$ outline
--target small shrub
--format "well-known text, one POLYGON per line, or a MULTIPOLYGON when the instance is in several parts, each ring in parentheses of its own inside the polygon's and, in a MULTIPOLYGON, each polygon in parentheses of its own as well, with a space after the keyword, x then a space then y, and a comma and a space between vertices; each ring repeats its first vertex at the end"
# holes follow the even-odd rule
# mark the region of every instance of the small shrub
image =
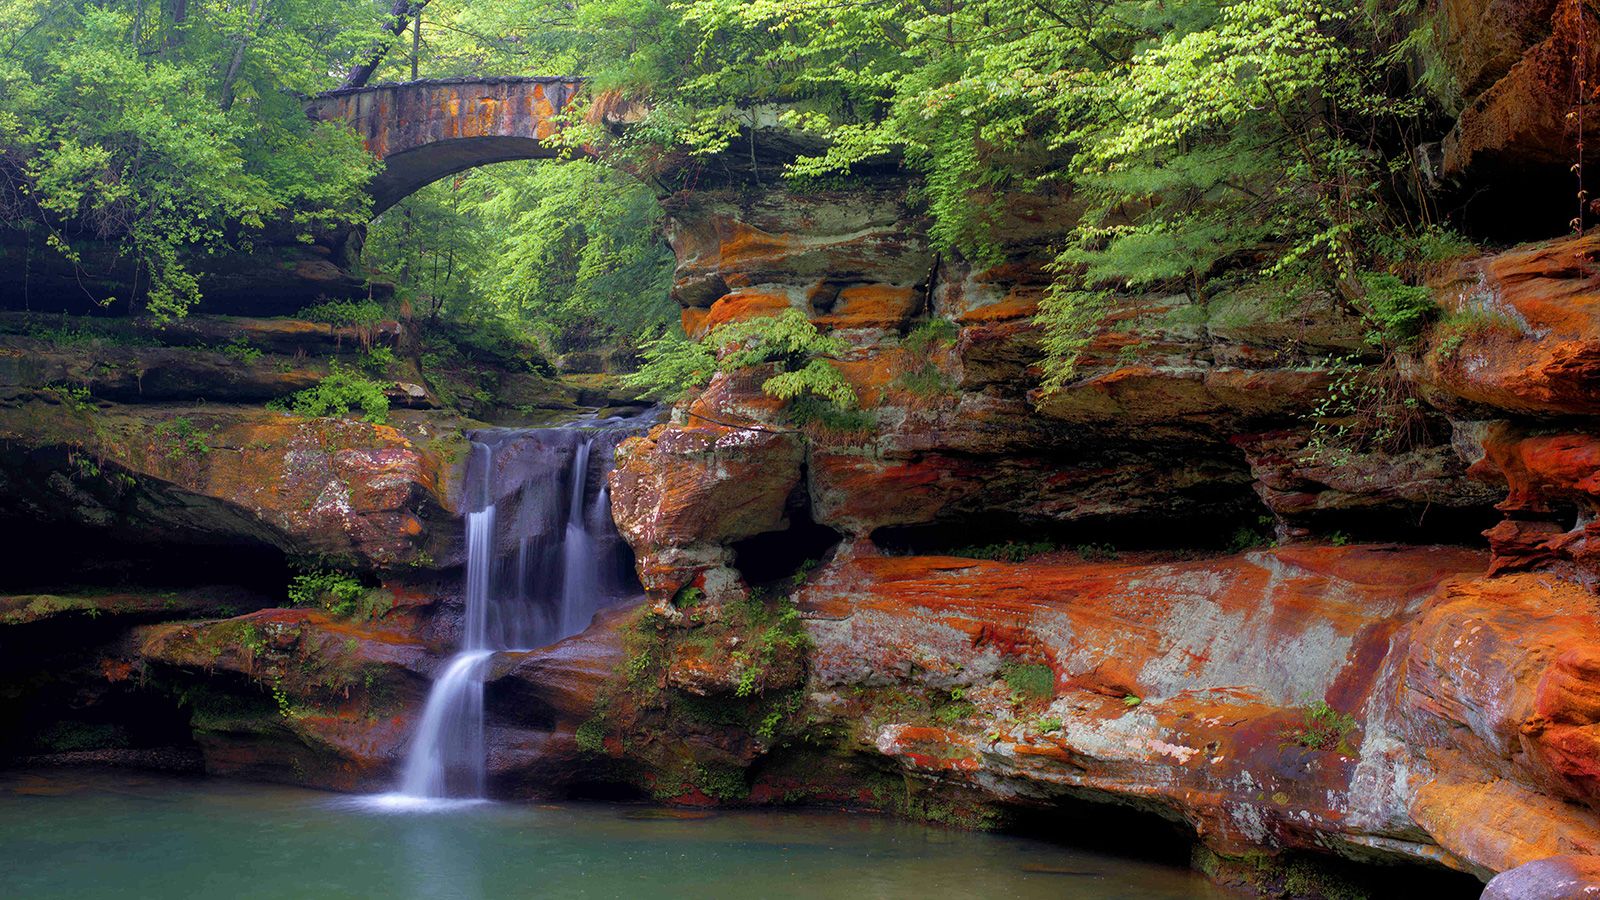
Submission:
POLYGON ((376 610, 374 600, 382 600, 382 592, 371 591, 352 575, 331 570, 317 569, 298 574, 291 580, 288 590, 288 599, 294 607, 319 606, 335 616, 349 617, 360 613, 370 618, 376 610))
POLYGON ((1379 364, 1369 365, 1356 354, 1325 359, 1331 379, 1327 390, 1305 417, 1311 424, 1311 436, 1302 453, 1302 460, 1313 465, 1346 465, 1355 453, 1374 451, 1400 453, 1425 444, 1428 432, 1426 413, 1414 383, 1402 375, 1397 359, 1392 353, 1379 364))
POLYGON ((1114 546, 1107 544, 1095 544, 1091 543, 1076 546, 1073 551, 1084 561, 1113 561, 1119 559, 1119 553, 1114 546))
POLYGON ((97 410, 97 406, 88 387, 64 384, 47 386, 43 391, 54 396, 58 403, 78 413, 88 413, 97 410))
POLYGON ((1276 542, 1273 532, 1274 519, 1270 516, 1260 516, 1256 527, 1240 526, 1232 535, 1227 546, 1228 552, 1242 552, 1248 550, 1274 546, 1276 542))
POLYGON ((604 741, 608 730, 606 716, 609 711, 610 701, 607 696, 597 698, 590 716, 575 729, 574 738, 576 744, 584 753, 601 754, 605 751, 604 741))
POLYGON ((212 449, 206 440, 205 433, 198 429, 188 417, 179 417, 157 424, 153 432, 158 442, 165 445, 167 458, 175 460, 190 456, 202 456, 208 454, 212 449))
POLYGON ((789 409, 789 419, 797 426, 817 426, 839 434, 858 434, 870 431, 876 422, 871 413, 858 408, 845 408, 818 396, 804 395, 792 400, 789 409))
POLYGON ((372 301, 327 301, 303 308, 296 314, 295 318, 339 327, 344 326, 369 327, 374 326, 383 321, 387 314, 382 306, 372 301))
POLYGON ((952 691, 950 700, 935 706, 932 711, 934 720, 942 725, 949 726, 965 720, 969 718, 976 713, 976 705, 957 696, 956 691, 952 691))
POLYGON ((1349 740, 1357 728, 1357 720, 1350 714, 1339 712, 1324 701, 1318 699, 1302 708, 1300 725, 1288 730, 1286 736, 1288 743, 1319 751, 1336 751, 1349 756, 1353 751, 1349 740))
POLYGON ((1053 717, 1047 717, 1039 720, 1038 725, 1038 730, 1044 734, 1049 734, 1059 732, 1063 730, 1063 723, 1061 719, 1053 717))
POLYGON ((1123 699, 1124 706, 1130 709, 1134 708, 1142 704, 1142 698, 1133 694, 1126 694, 1123 699))
POLYGON ((254 657, 264 652, 266 648, 265 636, 252 624, 245 624, 239 631, 239 645, 254 657))
POLYGON ((76 721, 63 721, 55 723, 42 731, 35 740, 41 746, 50 752, 67 752, 107 748, 121 748, 129 746, 128 734, 119 725, 76 721))
POLYGON ((1524 335, 1524 328, 1517 320, 1503 313, 1474 307, 1469 307, 1446 314, 1440 318, 1433 331, 1435 357, 1442 361, 1453 358, 1468 339, 1478 338, 1498 333, 1512 339, 1524 335))
POLYGON ((920 367, 897 377, 895 385, 899 388, 919 397, 929 397, 946 396, 955 392, 955 382, 932 362, 926 362, 920 367))
POLYGON ((805 559, 790 577, 791 584, 795 587, 803 586, 806 582, 811 572, 815 570, 820 564, 819 560, 815 559, 805 559))
POLYGON ((1481 248, 1469 239, 1453 231, 1435 226, 1425 228, 1415 235, 1410 254, 1420 263, 1426 265, 1433 265, 1474 255, 1481 252, 1481 248))
POLYGON ((1007 541, 999 544, 979 545, 971 545, 955 549, 951 555, 969 558, 1016 562, 1021 562, 1031 557, 1054 551, 1057 545, 1046 541, 1032 542, 1007 541))
POLYGON ((361 409, 363 419, 374 424, 387 424, 389 403, 382 384, 368 379, 353 370, 334 364, 329 374, 321 379, 317 385, 298 392, 275 404, 279 409, 287 409, 298 415, 310 418, 347 415, 352 409, 361 409))
POLYGON ((392 350, 385 346, 376 346, 367 350, 362 356, 360 366, 374 376, 384 376, 396 358, 392 350))
POLYGON ((750 791, 744 770, 736 766, 715 764, 698 767, 694 780, 694 786, 708 797, 725 802, 740 800, 748 797, 750 791))
POLYGON ((922 355, 939 346, 947 346, 954 343, 960 332, 959 327, 953 322, 944 318, 930 318, 920 324, 906 335, 902 342, 902 347, 917 355, 922 355))
POLYGON ((1364 317, 1376 333, 1369 335, 1369 342, 1376 344, 1383 343, 1400 348, 1408 348, 1415 345, 1429 322, 1439 312, 1430 290, 1425 286, 1409 285, 1394 275, 1385 273, 1365 273, 1360 279, 1366 291, 1364 317))
POLYGON ((245 338, 241 336, 226 344, 215 349, 220 352, 247 365, 254 363, 264 355, 262 350, 254 346, 245 338))
POLYGON ((999 672, 1001 678, 1013 692, 1013 696, 1027 702, 1040 702, 1048 700, 1055 695, 1055 672, 1047 665, 1035 663, 1027 663, 1013 660, 1002 665, 999 672))

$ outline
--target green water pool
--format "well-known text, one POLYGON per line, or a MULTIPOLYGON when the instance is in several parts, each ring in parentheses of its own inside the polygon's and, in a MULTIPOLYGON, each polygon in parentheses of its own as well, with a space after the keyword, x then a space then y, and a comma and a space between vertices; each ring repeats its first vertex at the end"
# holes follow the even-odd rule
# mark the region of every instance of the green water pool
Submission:
POLYGON ((286 787, 136 774, 39 771, 0 773, 0 897, 11 898, 520 898, 524 897, 717 898, 820 897, 834 900, 849 898, 1219 898, 1227 896, 1187 869, 1075 851, 1045 841, 925 827, 882 817, 823 812, 751 811, 688 814, 631 805, 487 803, 432 811, 381 811, 348 797, 286 787))

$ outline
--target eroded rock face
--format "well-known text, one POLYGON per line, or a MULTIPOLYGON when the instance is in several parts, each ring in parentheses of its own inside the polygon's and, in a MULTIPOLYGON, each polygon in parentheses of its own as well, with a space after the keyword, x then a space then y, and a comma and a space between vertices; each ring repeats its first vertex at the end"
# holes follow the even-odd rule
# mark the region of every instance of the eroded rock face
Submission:
POLYGON ((1583 778, 1582 754, 1593 752, 1580 737, 1596 685, 1582 660, 1593 651, 1600 605, 1590 591, 1547 575, 1520 575, 1449 583, 1429 603, 1417 620, 1406 660, 1402 704, 1409 709, 1407 743, 1427 760, 1432 780, 1421 783, 1409 804, 1412 817, 1446 848, 1490 874, 1553 854, 1600 852, 1600 826, 1591 810, 1593 785, 1583 778))
POLYGON ((1516 166, 1542 166, 1556 171, 1570 165, 1577 154, 1577 121, 1568 115, 1574 94, 1574 61, 1580 53, 1588 56, 1591 72, 1597 58, 1597 48, 1582 39, 1577 17, 1580 6, 1551 0, 1458 0, 1441 4, 1443 21, 1437 29, 1444 37, 1444 48, 1464 104, 1456 125, 1444 142, 1444 171, 1451 175, 1482 175, 1506 171, 1516 166))
POLYGON ((977 821, 999 809, 1041 809, 1089 797, 1123 803, 1183 823, 1215 854, 1236 858, 1260 851, 1330 850, 1353 860, 1424 862, 1487 877, 1548 856, 1600 851, 1592 732, 1600 714, 1600 603, 1583 587, 1541 575, 1483 577, 1484 553, 1446 546, 1299 546, 1193 560, 1084 562, 1058 557, 1008 563, 949 557, 844 556, 813 574, 796 595, 809 647, 802 694, 790 694, 792 670, 758 669, 764 693, 745 695, 733 686, 752 663, 725 650, 741 603, 686 606, 636 615, 624 670, 645 673, 646 681, 611 680, 586 727, 597 729, 575 761, 609 759, 612 774, 680 803, 769 802, 797 798, 977 821), (914 809, 876 787, 885 763, 932 798, 914 809))
POLYGON ((791 195, 778 188, 713 189, 674 196, 668 204, 670 232, 679 262, 676 289, 690 334, 794 308, 850 348, 832 363, 857 392, 860 424, 796 424, 785 405, 762 394, 763 370, 720 376, 646 439, 624 448, 611 484, 617 520, 637 553, 644 584, 658 603, 690 584, 709 591, 743 590, 734 542, 793 529, 800 513, 847 543, 867 540, 921 552, 1040 534, 1070 543, 1099 543, 1110 535, 1147 534, 1151 522, 1215 548, 1268 514, 1282 535, 1302 535, 1332 520, 1427 532, 1461 515, 1474 522, 1498 495, 1468 476, 1443 418, 1431 413, 1424 440, 1406 454, 1309 454, 1314 410, 1338 375, 1329 357, 1359 354, 1364 346, 1361 322, 1330 296, 1306 296, 1285 312, 1282 297, 1228 296, 1200 305, 1182 296, 1119 298, 1078 364, 1080 376, 1054 392, 1039 389, 1040 332, 1032 320, 1051 277, 1039 247, 1072 221, 1071 198, 1041 196, 1009 209, 1005 232, 1016 241, 1009 262, 983 270, 930 252, 924 226, 904 202, 905 183, 877 174, 850 194, 791 195))
POLYGON ((304 419, 270 411, 222 407, 106 408, 70 398, 60 402, 36 401, 0 410, 0 456, 7 460, 0 479, 5 515, 16 520, 56 521, 99 528, 145 542, 259 543, 293 553, 344 558, 372 568, 394 568, 436 555, 442 559, 458 539, 426 523, 451 521, 452 462, 427 445, 419 431, 344 419, 304 419))
MULTIPOLYGON (((787 796, 913 812, 871 786, 886 762, 939 797, 938 814, 1049 805, 1087 794, 1183 821, 1216 854, 1330 850, 1354 860, 1421 861, 1486 878, 1548 855, 1595 852, 1595 646, 1591 531, 1599 466, 1586 418, 1594 412, 1591 238, 1518 249, 1460 264, 1439 286, 1455 316, 1393 374, 1419 411, 1407 444, 1316 450, 1317 406, 1346 374, 1330 358, 1363 356, 1365 327, 1333 297, 1221 296, 1202 306, 1181 297, 1119 297, 1087 347, 1076 379, 1054 392, 1039 390, 1039 334, 1032 320, 1049 277, 1030 244, 1071 218, 1059 197, 1018 212, 1018 241, 1008 262, 985 271, 927 254, 919 227, 881 177, 852 219, 819 197, 784 204, 772 188, 672 208, 686 329, 701 334, 721 324, 796 308, 851 348, 833 363, 861 398, 861 427, 798 424, 758 389, 767 372, 721 375, 648 436, 624 448, 612 484, 615 511, 654 602, 627 663, 660 676, 611 708, 601 752, 659 795, 681 802, 764 802, 787 796), (750 704, 727 689, 742 669, 718 628, 757 583, 798 596, 810 639, 802 708, 750 704), (967 545, 1062 536, 1086 556, 1106 555, 1099 541, 1147 538, 1169 555, 1090 564, 1060 552, 1013 564, 933 554, 967 545), (1170 554, 1173 545, 1223 547, 1223 536, 1266 515, 1284 541, 1395 528, 1418 545, 1292 545, 1238 555, 1170 554), (752 574, 751 543, 800 543, 803 534, 836 536, 820 567, 780 583, 752 574), (690 763, 632 747, 652 726, 680 737, 690 763), (802 720, 828 751, 808 754, 782 723, 802 720), (1477 543, 1498 510, 1486 550, 1432 545, 1429 536, 1477 543)), ((1474 82, 1494 84, 1543 36, 1504 31, 1525 8, 1451 8, 1483 55, 1474 82)))
POLYGON ((615 467, 610 476, 613 516, 622 534, 635 549, 648 548, 637 564, 642 584, 655 597, 669 597, 704 572, 726 572, 733 555, 724 546, 739 539, 783 528, 785 502, 801 479, 802 443, 792 429, 754 429, 722 423, 747 421, 753 404, 770 410, 775 406, 748 383, 740 385, 722 376, 690 409, 683 427, 656 428, 647 436, 626 441, 618 447, 615 467))
POLYGON ((317 610, 269 609, 232 619, 147 626, 133 632, 130 656, 154 674, 173 673, 187 676, 192 687, 192 730, 209 773, 307 784, 344 790, 373 790, 387 783, 410 735, 413 715, 420 710, 435 656, 405 628, 337 619, 317 610))
MULTIPOLYGON (((290 315, 322 298, 341 299, 387 298, 394 291, 391 284, 369 281, 338 265, 327 247, 302 245, 286 234, 280 243, 259 240, 254 251, 200 256, 189 261, 196 269, 204 299, 200 312, 249 316, 290 315)), ((102 313, 106 300, 127 304, 135 285, 142 282, 133 258, 120 256, 113 244, 91 241, 73 242, 81 264, 73 265, 36 236, 0 229, 0 268, 19 275, 0 282, 0 309, 79 314, 102 313)))
POLYGON ((950 725, 895 720, 864 736, 908 770, 930 778, 965 780, 1015 802, 1038 802, 1088 789, 1138 803, 1184 821, 1214 850, 1235 856, 1257 847, 1340 846, 1351 855, 1394 853, 1448 860, 1407 822, 1403 785, 1395 784, 1397 715, 1387 696, 1405 652, 1407 624, 1444 580, 1481 568, 1481 556, 1460 549, 1391 547, 1289 548, 1186 564, 1007 564, 941 557, 863 558, 841 564, 807 587, 801 599, 815 637, 814 688, 855 713, 852 690, 883 691, 906 685, 958 693, 975 708, 950 725), (1313 702, 1351 716, 1348 726, 1307 724, 1313 702), (1045 687, 1029 687, 1023 676, 1032 669, 1045 687))
POLYGON ((1468 315, 1464 325, 1440 331, 1429 353, 1422 354, 1420 380, 1435 392, 1440 402, 1499 414, 1543 418, 1600 414, 1600 237, 1591 236, 1533 245, 1463 263, 1437 286, 1444 307, 1468 315))

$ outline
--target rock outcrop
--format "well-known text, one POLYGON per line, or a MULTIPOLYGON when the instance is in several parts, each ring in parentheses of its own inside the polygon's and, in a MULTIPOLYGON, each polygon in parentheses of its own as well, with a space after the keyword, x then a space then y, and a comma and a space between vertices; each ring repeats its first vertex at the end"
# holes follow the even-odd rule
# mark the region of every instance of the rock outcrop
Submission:
POLYGON ((1314 410, 1369 359, 1361 323, 1331 298, 1225 295, 1200 306, 1182 297, 1119 297, 1086 349, 1076 378, 1056 392, 1040 390, 1035 313, 1046 282, 1038 248, 1071 212, 1067 201, 1017 209, 1007 263, 981 271, 931 253, 888 176, 875 175, 854 207, 846 196, 746 188, 669 203, 686 329, 701 334, 720 324, 796 309, 851 348, 832 363, 861 398, 854 422, 797 421, 759 389, 768 372, 721 373, 650 434, 622 447, 612 484, 616 521, 635 548, 652 607, 642 615, 622 670, 649 676, 603 687, 586 749, 617 764, 615 775, 677 802, 771 802, 785 798, 875 807, 966 822, 1095 797, 1180 821, 1218 859, 1329 851, 1350 861, 1413 862, 1487 879, 1547 857, 1597 852, 1591 705, 1598 619, 1590 538, 1600 457, 1595 455, 1591 237, 1464 260, 1437 280, 1444 318, 1389 377, 1410 398, 1406 441, 1333 444, 1314 410), (741 694, 728 683, 776 673, 727 651, 750 607, 792 592, 809 642, 803 684, 741 694), (884 775, 918 787, 884 792, 884 775), (1274 539, 1305 542, 1230 553, 1274 539))

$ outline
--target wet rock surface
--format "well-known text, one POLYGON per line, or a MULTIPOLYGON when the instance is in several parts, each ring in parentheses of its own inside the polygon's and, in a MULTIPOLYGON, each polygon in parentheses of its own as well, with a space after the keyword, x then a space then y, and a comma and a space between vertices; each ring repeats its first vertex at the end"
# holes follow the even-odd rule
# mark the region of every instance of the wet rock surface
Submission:
MULTIPOLYGON (((1099 326, 1074 379, 1054 393, 1038 388, 1036 310, 1046 280, 1022 244, 1009 264, 978 272, 941 259, 924 276, 914 217, 892 241, 838 243, 825 198, 796 203, 790 219, 771 195, 677 207, 679 222, 680 293, 690 331, 794 308, 850 344, 834 365, 855 389, 868 422, 859 432, 795 422, 759 389, 764 373, 720 375, 649 435, 623 446, 612 482, 615 513, 651 598, 597 711, 587 749, 618 766, 612 775, 684 804, 818 800, 970 823, 1092 796, 1179 822, 1206 847, 1218 878, 1293 895, 1292 878, 1234 878, 1256 854, 1419 864, 1485 879, 1548 856, 1595 853, 1589 701, 1595 626, 1590 399, 1590 238, 1524 247, 1455 264, 1436 289, 1449 316, 1399 368, 1419 416, 1409 445, 1319 448, 1316 407, 1366 350, 1361 323, 1330 298, 1120 298, 1099 326), (751 707, 732 688, 747 665, 727 651, 729 611, 792 593, 809 639, 801 701, 778 688, 751 707), (830 255, 853 290, 812 278, 813 257, 830 255), (750 546, 795 568, 792 582, 754 564, 750 546), (918 785, 919 800, 880 787, 884 774, 918 785), (912 337, 928 321, 940 326, 931 341, 912 337), (1290 544, 1222 554, 1272 538, 1290 544)), ((893 193, 880 184, 863 214, 893 211, 893 193)), ((1527 47, 1514 35, 1496 34, 1508 61, 1527 47)))

